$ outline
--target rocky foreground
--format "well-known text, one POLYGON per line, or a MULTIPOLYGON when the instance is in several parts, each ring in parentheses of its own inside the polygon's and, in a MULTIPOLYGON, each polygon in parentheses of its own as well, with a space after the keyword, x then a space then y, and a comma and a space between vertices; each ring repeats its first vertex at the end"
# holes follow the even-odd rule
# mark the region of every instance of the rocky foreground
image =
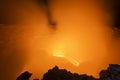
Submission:
MULTIPOLYGON (((48 72, 44 74, 42 80, 120 80, 120 65, 116 64, 110 64, 108 68, 106 69, 108 70, 102 70, 99 74, 100 78, 99 76, 99 79, 94 78, 93 76, 89 76, 85 74, 80 75, 76 73, 72 73, 68 71, 65 69, 60 69, 56 66, 52 69, 48 70, 48 72)), ((27 72, 22 73, 16 80, 29 80, 32 75, 32 74, 26 71, 27 72)), ((40 80, 38 79, 33 79, 36 80, 40 80)))

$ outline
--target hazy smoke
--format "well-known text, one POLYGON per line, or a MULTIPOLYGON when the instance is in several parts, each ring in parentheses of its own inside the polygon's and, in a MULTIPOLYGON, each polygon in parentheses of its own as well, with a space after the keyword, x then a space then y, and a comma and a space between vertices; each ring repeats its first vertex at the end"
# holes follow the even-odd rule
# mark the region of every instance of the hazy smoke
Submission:
POLYGON ((41 5, 34 0, 22 0, 18 1, 14 0, 5 1, 1 0, 0 5, 0 24, 1 22, 0 29, 0 78, 5 78, 1 80, 8 80, 7 78, 9 78, 9 80, 12 80, 21 72, 25 70, 28 70, 34 73, 34 77, 41 77, 43 73, 47 71, 47 70, 55 65, 57 65, 63 68, 67 68, 69 70, 73 72, 93 74, 95 75, 102 69, 100 68, 105 68, 110 63, 119 63, 120 65, 120 60, 119 58, 120 54, 119 47, 120 41, 114 34, 113 27, 112 29, 111 23, 113 20, 111 12, 107 11, 107 9, 103 9, 104 4, 101 3, 103 2, 91 1, 82 1, 84 0, 79 1, 69 0, 71 1, 57 0, 54 2, 50 2, 51 14, 52 12, 52 17, 56 22, 57 20, 57 27, 56 31, 52 35, 50 29, 48 25, 48 16, 46 16, 46 13, 43 8, 43 5, 41 5), (53 56, 54 53, 57 54, 59 53, 69 57, 71 57, 75 59, 80 62, 80 66, 78 67, 77 67, 73 65, 68 61, 63 58, 58 58, 53 56), (6 76, 2 76, 5 75, 6 73, 6 76), (10 77, 5 77, 8 76, 10 77))

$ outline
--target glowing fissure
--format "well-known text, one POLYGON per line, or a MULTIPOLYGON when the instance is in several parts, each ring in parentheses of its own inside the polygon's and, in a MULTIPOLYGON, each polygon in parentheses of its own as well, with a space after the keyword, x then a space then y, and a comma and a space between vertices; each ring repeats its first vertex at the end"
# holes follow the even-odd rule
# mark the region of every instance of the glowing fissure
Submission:
POLYGON ((61 57, 62 58, 66 56, 59 54, 55 55, 57 54, 55 54, 52 55, 56 57, 61 57))
POLYGON ((60 54, 53 54, 53 56, 61 58, 65 58, 67 60, 75 66, 79 66, 80 63, 78 63, 80 62, 74 59, 75 58, 70 57, 60 54))

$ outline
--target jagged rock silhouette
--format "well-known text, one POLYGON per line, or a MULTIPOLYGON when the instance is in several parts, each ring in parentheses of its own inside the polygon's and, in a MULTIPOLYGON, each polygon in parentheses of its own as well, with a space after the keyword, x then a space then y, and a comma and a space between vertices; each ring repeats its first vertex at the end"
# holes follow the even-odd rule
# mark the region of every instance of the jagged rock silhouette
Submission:
MULTIPOLYGON (((76 73, 70 73, 72 72, 65 70, 67 69, 60 69, 58 68, 60 67, 56 66, 53 68, 48 70, 48 72, 46 72, 43 76, 42 80, 120 80, 120 65, 116 64, 110 64, 108 68, 106 69, 108 70, 103 70, 99 73, 100 77, 99 79, 94 78, 93 76, 89 76, 85 74, 80 75, 76 73)), ((22 74, 15 80, 29 80, 29 78, 30 78, 32 74, 28 72, 26 72, 22 74)), ((40 80, 38 79, 33 79, 36 80, 40 80)))
POLYGON ((56 66, 52 69, 48 70, 48 72, 44 74, 43 79, 41 80, 94 80, 96 79, 91 76, 87 76, 86 74, 80 75, 76 73, 72 73, 64 69, 60 69, 56 66))
POLYGON ((15 80, 29 80, 29 79, 32 75, 32 73, 30 73, 27 71, 23 73, 15 80))

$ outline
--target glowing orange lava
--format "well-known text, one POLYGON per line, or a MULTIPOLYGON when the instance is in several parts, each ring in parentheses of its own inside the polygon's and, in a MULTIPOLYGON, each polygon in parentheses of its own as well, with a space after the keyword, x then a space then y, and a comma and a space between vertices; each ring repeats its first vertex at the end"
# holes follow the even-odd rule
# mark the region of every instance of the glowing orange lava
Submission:
POLYGON ((53 56, 61 58, 65 58, 66 59, 75 66, 79 66, 80 63, 76 60, 74 58, 63 55, 59 54, 55 55, 57 54, 53 54, 53 56))

